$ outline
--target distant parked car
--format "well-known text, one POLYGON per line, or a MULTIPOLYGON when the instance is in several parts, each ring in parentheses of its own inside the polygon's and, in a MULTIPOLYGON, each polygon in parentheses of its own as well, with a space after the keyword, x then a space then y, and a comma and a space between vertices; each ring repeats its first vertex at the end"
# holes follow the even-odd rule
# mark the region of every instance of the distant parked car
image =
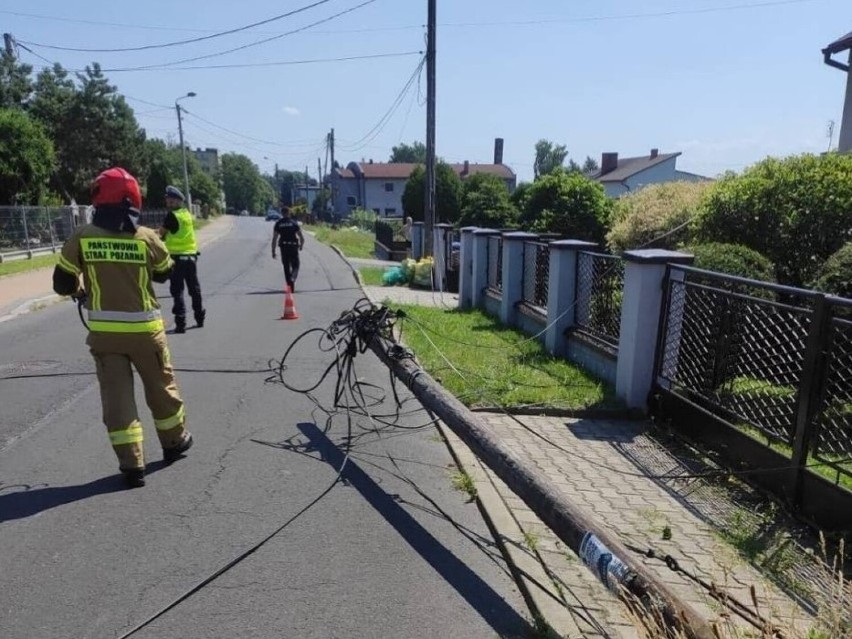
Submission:
POLYGON ((280 213, 274 210, 269 210, 267 213, 266 217, 266 221, 276 221, 280 219, 282 217, 280 213))

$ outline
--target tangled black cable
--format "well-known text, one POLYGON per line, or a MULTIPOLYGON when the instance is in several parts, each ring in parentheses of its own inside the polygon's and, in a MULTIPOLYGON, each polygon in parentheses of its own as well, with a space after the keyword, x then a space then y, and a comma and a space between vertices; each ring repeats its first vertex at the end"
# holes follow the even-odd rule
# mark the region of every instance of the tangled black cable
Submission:
MULTIPOLYGON (((386 426, 400 428, 398 421, 403 405, 392 382, 396 411, 388 415, 374 415, 370 410, 385 402, 385 393, 370 394, 370 389, 381 391, 379 386, 358 380, 355 369, 355 357, 366 352, 375 336, 391 337, 396 316, 389 308, 373 306, 369 300, 361 299, 352 309, 345 312, 327 328, 315 328, 305 331, 293 341, 279 360, 270 360, 269 367, 271 374, 265 381, 282 385, 289 390, 306 396, 327 416, 325 430, 330 429, 333 417, 342 411, 346 414, 347 434, 344 440, 345 454, 333 481, 316 497, 268 535, 141 623, 118 638, 127 639, 167 613, 253 554, 329 494, 342 478, 357 438, 353 437, 353 416, 362 415, 386 426), (299 345, 312 336, 316 336, 320 352, 333 354, 333 360, 322 372, 316 382, 306 387, 299 387, 287 381, 288 362, 299 345), (329 379, 333 372, 336 376, 332 406, 325 406, 313 393, 329 379)), ((409 428, 422 428, 430 423, 409 428)))

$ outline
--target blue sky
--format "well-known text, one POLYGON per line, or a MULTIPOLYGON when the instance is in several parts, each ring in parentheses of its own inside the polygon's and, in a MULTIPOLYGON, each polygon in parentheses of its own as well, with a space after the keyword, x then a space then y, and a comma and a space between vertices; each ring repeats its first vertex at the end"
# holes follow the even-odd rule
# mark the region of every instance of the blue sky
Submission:
MULTIPOLYGON (((505 138, 505 161, 524 179, 531 179, 534 142, 543 137, 565 144, 575 160, 613 150, 624 156, 645 154, 654 146, 664 152, 683 151, 678 168, 708 175, 740 169, 768 155, 825 151, 828 120, 840 121, 844 84, 843 73, 822 64, 821 48, 852 29, 852 3, 848 0, 788 0, 784 4, 760 0, 545 0, 438 0, 438 154, 452 161, 491 162, 494 137, 505 138)), ((425 71, 374 137, 361 141, 390 109, 420 61, 417 55, 285 66, 108 72, 109 78, 128 96, 151 103, 131 101, 143 126, 155 137, 176 136, 176 114, 164 108, 189 90, 199 95, 182 103, 195 117, 186 117, 186 138, 189 145, 246 153, 266 171, 279 167, 315 171, 317 157, 325 158, 324 137, 333 126, 337 132, 337 161, 386 160, 393 144, 425 138, 425 71)), ((254 0, 250 2, 166 0, 127 3, 99 0, 82 2, 6 0, 0 3, 0 24, 22 42, 88 48, 126 48, 181 40, 241 26, 310 4, 316 0, 254 0)), ((425 49, 426 0, 376 0, 359 9, 293 36, 184 66, 243 64, 406 53, 425 49)), ((306 12, 241 33, 188 45, 135 52, 79 53, 30 46, 35 53, 74 69, 97 59, 105 69, 154 65, 218 52, 302 27, 360 4, 363 0, 331 0, 306 12)), ((40 60, 22 49, 22 59, 38 64, 40 60)))

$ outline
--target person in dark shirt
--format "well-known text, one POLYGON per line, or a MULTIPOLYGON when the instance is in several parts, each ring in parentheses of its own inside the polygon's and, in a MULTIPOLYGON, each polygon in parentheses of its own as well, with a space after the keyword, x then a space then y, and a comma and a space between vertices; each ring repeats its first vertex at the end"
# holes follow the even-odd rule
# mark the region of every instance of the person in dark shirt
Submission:
POLYGON ((285 206, 281 208, 282 218, 275 223, 272 242, 272 257, 276 260, 276 248, 280 248, 286 283, 289 287, 291 292, 295 292, 295 282, 298 276, 300 265, 299 253, 302 249, 304 244, 304 237, 297 221, 292 219, 289 208, 285 206))

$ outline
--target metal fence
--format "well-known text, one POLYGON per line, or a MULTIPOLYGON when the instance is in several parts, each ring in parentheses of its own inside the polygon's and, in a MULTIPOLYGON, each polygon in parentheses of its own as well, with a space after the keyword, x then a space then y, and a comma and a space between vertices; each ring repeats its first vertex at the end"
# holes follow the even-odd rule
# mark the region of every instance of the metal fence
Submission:
POLYGON ((0 208, 0 254, 9 257, 45 250, 57 250, 70 235, 76 225, 75 215, 77 209, 70 207, 27 207, 4 206, 0 208))
POLYGON ((578 256, 577 269, 575 323, 581 331, 601 341, 612 348, 618 348, 620 334, 621 310, 624 288, 624 264, 620 257, 604 254, 585 252, 580 252, 578 256))
POLYGON ((549 244, 541 242, 524 242, 523 278, 523 302, 546 314, 548 301, 549 271, 549 244))
POLYGON ((487 251, 488 257, 488 272, 487 276, 488 288, 494 292, 500 294, 502 293, 502 274, 503 252, 503 243, 502 236, 492 236, 488 238, 488 247, 487 251))
POLYGON ((819 293, 731 277, 687 267, 671 267, 665 293, 665 303, 657 368, 658 379, 671 392, 676 393, 804 465, 810 457, 832 469, 838 481, 841 475, 852 476, 852 300, 826 297, 819 293))

